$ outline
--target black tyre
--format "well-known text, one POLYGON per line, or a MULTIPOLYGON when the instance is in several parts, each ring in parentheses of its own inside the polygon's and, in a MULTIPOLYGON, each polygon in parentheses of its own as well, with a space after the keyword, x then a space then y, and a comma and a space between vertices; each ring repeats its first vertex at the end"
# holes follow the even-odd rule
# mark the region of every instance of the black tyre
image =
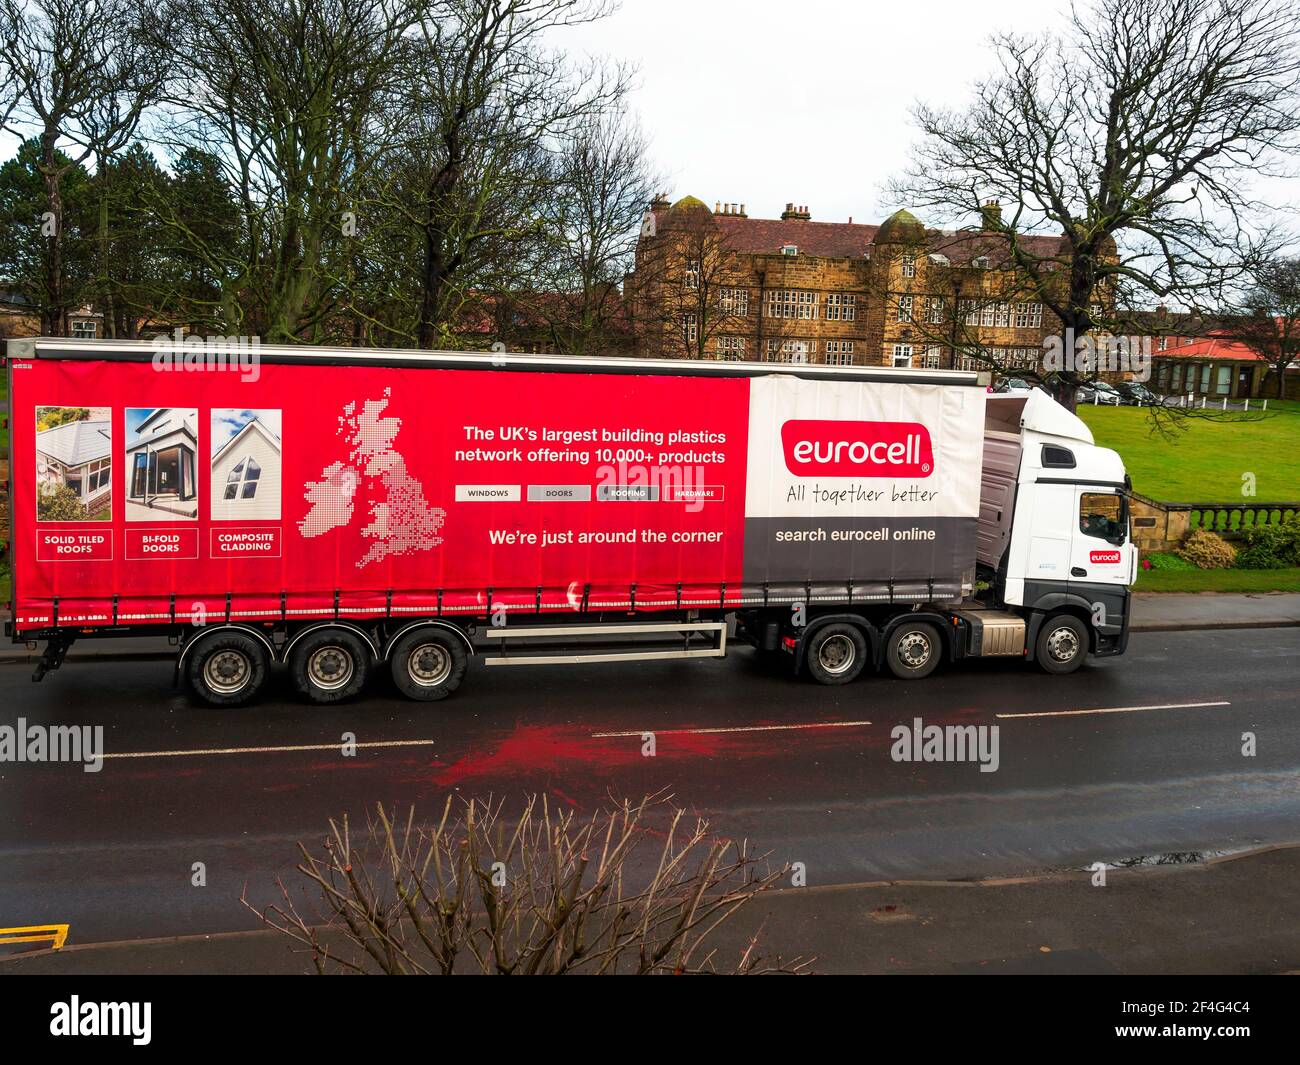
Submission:
POLYGON ((184 676, 187 686, 197 699, 212 707, 239 707, 252 701, 268 680, 270 668, 270 656, 264 644, 253 636, 229 629, 197 636, 185 653, 184 676))
POLYGON ((1035 660, 1044 671, 1053 674, 1065 674, 1072 673, 1083 665, 1089 650, 1089 638, 1087 628, 1081 620, 1071 614, 1059 614, 1047 618, 1040 628, 1035 641, 1035 660))
POLYGON ((445 699, 459 687, 468 666, 468 656, 464 641, 457 635, 444 629, 430 627, 412 631, 397 641, 389 655, 390 668, 396 687, 409 698, 420 701, 435 701, 445 699))
POLYGON ((325 628, 310 633, 294 643, 288 662, 291 677, 298 691, 316 704, 334 704, 355 696, 363 689, 368 675, 372 654, 366 642, 346 628, 325 628))
POLYGON ((816 630, 805 642, 805 661, 809 674, 819 683, 825 685, 838 685, 848 683, 859 675, 867 662, 867 642, 860 629, 852 625, 841 623, 832 623, 816 630))
POLYGON ((902 623, 892 631, 888 639, 885 657, 890 671, 898 678, 908 680, 918 679, 928 676, 938 667, 943 651, 943 645, 938 629, 928 622, 915 621, 902 623))

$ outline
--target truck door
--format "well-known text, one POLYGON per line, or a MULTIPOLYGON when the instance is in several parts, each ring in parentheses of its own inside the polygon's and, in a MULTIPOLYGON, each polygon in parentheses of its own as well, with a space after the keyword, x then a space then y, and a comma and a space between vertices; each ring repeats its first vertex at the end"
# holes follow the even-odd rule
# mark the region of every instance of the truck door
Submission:
POLYGON ((1132 557, 1135 550, 1129 539, 1127 502, 1122 493, 1116 490, 1082 486, 1075 487, 1077 522, 1071 542, 1069 580, 1072 585, 1080 582, 1125 587, 1130 584, 1133 572, 1132 557))

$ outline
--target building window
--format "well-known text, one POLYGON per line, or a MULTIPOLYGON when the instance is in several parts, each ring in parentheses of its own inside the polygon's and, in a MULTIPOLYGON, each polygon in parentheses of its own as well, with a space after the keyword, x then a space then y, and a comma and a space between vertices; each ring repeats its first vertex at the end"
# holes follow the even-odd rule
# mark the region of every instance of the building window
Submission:
POLYGON ((94 339, 97 335, 97 324, 93 321, 73 321, 71 324, 71 337, 78 339, 94 339))
POLYGON ((826 298, 826 305, 825 314, 826 320, 854 321, 856 314, 856 294, 842 293, 829 293, 826 298))
POLYGON ((1201 374, 1200 391, 1203 393, 1208 393, 1210 384, 1211 370, 1210 364, 1206 364, 1202 366, 1201 374))
POLYGON ((895 312, 896 316, 896 321, 909 323, 913 321, 913 296, 909 295, 903 295, 898 298, 895 312))
POLYGON ((686 260, 683 278, 683 287, 686 289, 695 290, 699 288, 700 274, 700 265, 699 260, 690 259, 686 260))
POLYGON ((825 346, 825 361, 826 365, 845 366, 850 366, 854 364, 854 341, 828 340, 825 346))
POLYGON ((908 255, 901 256, 901 273, 903 277, 908 278, 916 277, 916 260, 914 256, 908 255))
POLYGON ((738 336, 718 336, 716 340, 716 358, 725 361, 736 361, 743 360, 745 356, 746 338, 738 336))
POLYGON ((249 456, 234 467, 228 476, 223 496, 223 500, 248 499, 254 498, 259 482, 261 469, 255 458, 249 456))
POLYGON ((1227 395, 1230 390, 1230 386, 1231 368, 1227 366, 1220 366, 1218 370, 1218 375, 1216 391, 1220 395, 1227 395))
POLYGON ((944 322, 945 310, 945 301, 943 297, 935 297, 926 297, 926 318, 929 323, 938 324, 944 322))
POLYGON ((109 486, 111 478, 111 459, 97 460, 90 463, 88 469, 88 494, 92 494, 109 486))
POLYGON ((1027 302, 1015 304, 1015 324, 1017 328, 1040 328, 1042 320, 1042 302, 1027 302))
POLYGON ((742 288, 724 288, 720 290, 719 301, 720 310, 724 315, 737 316, 748 316, 749 290, 742 288))
POLYGON ((815 343, 807 340, 781 340, 769 339, 767 343, 767 353, 768 361, 780 363, 806 363, 810 361, 810 356, 815 350, 815 343))
POLYGON ((970 326, 978 326, 980 315, 978 300, 969 299, 959 300, 959 312, 965 325, 970 326))
POLYGON ((1173 369, 1172 378, 1172 389, 1175 393, 1181 391, 1183 368, 1182 364, 1176 364, 1173 369))
POLYGON ((774 318, 801 319, 816 319, 818 299, 816 292, 801 290, 772 290, 767 293, 767 306, 768 316, 774 318))
POLYGON ((698 336, 697 317, 695 313, 688 313, 681 316, 681 326, 682 336, 685 342, 692 343, 696 341, 698 336))
POLYGON ((793 244, 784 244, 781 249, 781 254, 787 256, 796 256, 798 252, 797 246, 793 244))
POLYGON ((1162 336, 1157 339, 1157 350, 1162 351, 1166 350, 1168 346, 1168 337, 1162 336))
POLYGON ((895 344, 892 351, 892 365, 896 368, 911 368, 912 364, 913 349, 913 345, 895 344))
POLYGON ((990 265, 990 259, 986 256, 980 256, 972 260, 972 266, 978 269, 988 269, 990 265))
POLYGON ((962 355, 957 360, 957 368, 964 371, 977 371, 986 368, 980 359, 971 355, 962 355))
POLYGON ((931 369, 939 369, 941 365, 942 349, 940 345, 928 345, 922 357, 921 364, 922 368, 931 369))

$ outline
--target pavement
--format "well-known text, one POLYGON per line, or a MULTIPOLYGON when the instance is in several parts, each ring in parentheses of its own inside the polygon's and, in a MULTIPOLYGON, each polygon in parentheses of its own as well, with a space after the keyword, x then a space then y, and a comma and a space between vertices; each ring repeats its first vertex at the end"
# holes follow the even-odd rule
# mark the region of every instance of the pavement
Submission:
MULTIPOLYGON (((881 882, 774 890, 758 898, 712 938, 720 969, 736 958, 756 933, 761 955, 788 963, 802 959, 813 972, 867 974, 1017 973, 1022 974, 1226 975, 1293 972, 1300 969, 1300 895, 1293 889, 1300 872, 1299 846, 1262 848, 1239 854, 1171 864, 1108 870, 1102 885, 1091 870, 1061 870, 1035 876, 974 880, 881 882)), ((75 975, 300 974, 314 971, 307 957, 277 931, 254 931, 91 944, 0 957, 0 975, 75 975)), ((342 938, 326 936, 341 951, 342 938)))
POLYGON ((1300 593, 1214 593, 1134 593, 1133 600, 1131 629, 1136 632, 1288 626, 1300 625, 1300 593))

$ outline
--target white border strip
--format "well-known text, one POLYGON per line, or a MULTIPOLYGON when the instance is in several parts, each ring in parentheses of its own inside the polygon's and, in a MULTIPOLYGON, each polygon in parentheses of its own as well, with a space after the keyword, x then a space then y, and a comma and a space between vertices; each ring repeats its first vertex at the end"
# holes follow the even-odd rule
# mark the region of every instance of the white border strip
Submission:
POLYGON ((652 734, 656 736, 698 734, 736 733, 857 727, 871 725, 870 721, 860 720, 802 724, 682 729, 647 729, 632 731, 602 732, 591 734, 591 738, 639 738, 647 734, 652 734))
POLYGON ((1231 706, 1231 702, 1223 701, 1203 702, 1177 704, 1161 704, 1145 706, 1136 706, 1021 713, 1001 713, 994 715, 998 718, 1034 718, 1133 712, 1231 706))
MULTIPOLYGON (((139 752, 127 752, 105 753, 102 757, 106 759, 124 759, 199 756, 310 751, 339 751, 346 745, 341 742, 326 744, 250 747, 139 752)), ((432 746, 436 742, 431 739, 377 741, 346 744, 357 749, 406 747, 423 745, 432 746)))

